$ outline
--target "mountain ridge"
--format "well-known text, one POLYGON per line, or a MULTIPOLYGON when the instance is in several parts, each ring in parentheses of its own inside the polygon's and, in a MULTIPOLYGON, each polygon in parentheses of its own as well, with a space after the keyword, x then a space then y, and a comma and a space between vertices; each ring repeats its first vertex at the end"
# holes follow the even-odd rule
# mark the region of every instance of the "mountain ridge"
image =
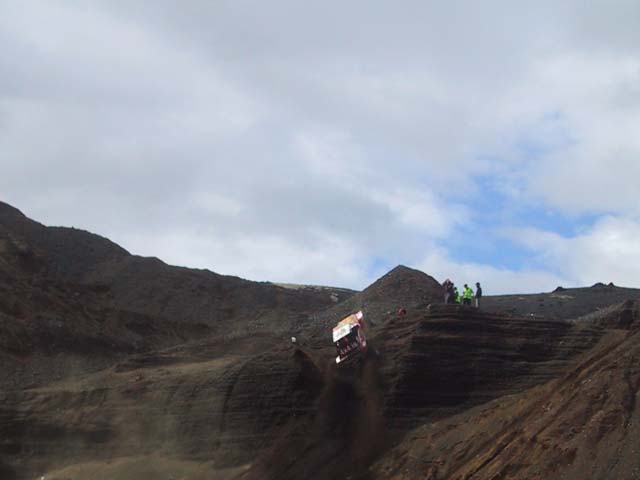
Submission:
POLYGON ((39 225, 12 208, 0 207, 0 476, 9 480, 82 478, 88 480, 151 480, 163 475, 192 480, 215 478, 230 480, 336 480, 504 478, 543 480, 545 473, 572 480, 587 478, 575 459, 589 457, 592 472, 614 471, 623 476, 640 470, 633 456, 635 405, 640 383, 636 366, 640 290, 603 285, 538 294, 485 297, 481 310, 461 305, 443 305, 442 285, 428 274, 400 264, 360 292, 331 288, 289 288, 165 264, 162 260, 131 255, 108 240, 84 231, 39 225), (370 351, 350 364, 337 366, 330 330, 345 314, 364 311, 370 351), (594 456, 594 445, 600 437, 616 447, 594 456), (572 449, 562 449, 563 431, 573 432, 572 449), (534 433, 536 417, 549 427, 549 434, 534 433), (573 401, 573 391, 584 392, 584 401, 573 401), (589 443, 581 442, 579 432, 589 432, 589 443), (552 409, 541 400, 546 396, 554 399, 552 409), (606 399, 598 396, 609 389, 616 394, 606 399), (590 390, 590 371, 599 379, 590 390), (587 411, 590 405, 601 405, 602 410, 587 411), (541 463, 538 472, 528 459, 541 463))

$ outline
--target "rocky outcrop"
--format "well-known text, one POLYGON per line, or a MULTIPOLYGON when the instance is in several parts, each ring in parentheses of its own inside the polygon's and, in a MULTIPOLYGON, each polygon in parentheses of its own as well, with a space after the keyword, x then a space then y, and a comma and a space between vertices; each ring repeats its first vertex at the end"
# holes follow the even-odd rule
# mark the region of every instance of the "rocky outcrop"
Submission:
POLYGON ((558 378, 541 386, 498 399, 439 422, 426 424, 410 433, 399 445, 385 455, 372 469, 371 478, 401 480, 455 480, 470 479, 487 480, 500 478, 529 479, 563 478, 568 480, 625 478, 636 478, 640 470, 640 458, 637 454, 640 440, 640 422, 636 402, 640 389, 640 340, 637 328, 631 332, 618 329, 607 333, 596 347, 558 378))
POLYGON ((599 325, 607 328, 631 330, 637 329, 640 325, 640 302, 636 300, 628 300, 619 305, 616 305, 584 317, 578 320, 578 323, 599 325))
POLYGON ((295 452, 284 459, 267 450, 247 475, 246 479, 292 479, 299 478, 320 479, 357 477, 367 470, 367 461, 379 455, 412 428, 425 423, 437 422, 482 404, 532 388, 564 374, 571 363, 595 345, 604 332, 599 327, 484 313, 472 308, 434 305, 427 311, 391 319, 373 329, 370 336, 371 353, 364 361, 336 369, 336 378, 327 382, 334 387, 328 399, 318 400, 318 418, 329 425, 330 432, 315 433, 302 442, 283 443, 277 450, 295 452), (340 420, 325 412, 334 398, 339 398, 340 409, 328 408, 329 412, 341 411, 340 420))
POLYGON ((483 310, 505 312, 513 315, 543 317, 550 319, 559 319, 564 320, 575 319, 621 303, 627 300, 640 300, 640 289, 618 287, 611 283, 607 285, 599 284, 586 288, 567 288, 559 287, 550 293, 489 296, 483 298, 482 306, 483 310))
POLYGON ((365 359, 336 369, 331 346, 312 346, 300 348, 281 343, 277 337, 218 337, 188 346, 133 356, 115 366, 78 381, 69 379, 40 388, 6 394, 2 403, 6 409, 0 428, 8 454, 0 457, 21 475, 36 475, 74 463, 167 451, 189 461, 213 461, 220 467, 238 467, 259 457, 246 478, 297 478, 308 469, 309 462, 324 465, 304 474, 310 478, 342 478, 366 468, 394 441, 416 425, 441 419, 552 379, 563 373, 573 358, 591 347, 603 331, 595 327, 515 318, 480 313, 474 309, 444 306, 383 323, 370 331, 371 350, 365 359), (346 470, 341 467, 345 462, 353 466, 346 470), (30 459, 23 465, 14 459, 30 459))
MULTIPOLYGON (((137 257, 102 237, 72 228, 46 227, 29 219, 16 209, 0 201, 0 362, 0 385, 15 388, 42 384, 76 374, 84 365, 87 373, 111 365, 124 356, 180 344, 214 334, 233 335, 266 330, 286 338, 300 320, 310 313, 337 304, 332 289, 288 289, 267 283, 252 282, 207 271, 168 266, 157 259, 137 257)), ((352 292, 341 289, 337 300, 347 299, 352 292)))
POLYGON ((424 311, 429 304, 443 302, 444 288, 432 277, 420 271, 400 265, 393 269, 362 291, 333 307, 313 314, 305 322, 301 329, 305 331, 306 335, 320 337, 326 335, 336 323, 349 314, 362 310, 368 322, 373 325, 380 324, 396 316, 397 311, 402 308, 409 312, 424 311))
POLYGON ((167 265, 158 260, 133 256, 105 239, 72 229, 52 229, 32 222, 10 206, 0 206, 0 478, 89 478, 98 470, 101 478, 146 479, 174 475, 160 468, 175 468, 183 479, 212 478, 255 480, 380 478, 444 480, 450 478, 634 478, 638 465, 632 462, 638 440, 635 402, 638 390, 638 306, 635 300, 611 307, 616 298, 636 298, 638 291, 613 287, 556 290, 553 294, 486 297, 481 309, 441 304, 442 288, 433 277, 400 265, 359 294, 339 290, 339 304, 330 289, 288 288, 167 265), (369 347, 367 354, 349 364, 336 366, 329 332, 337 320, 359 309, 364 310, 369 347), (290 333, 299 337, 295 345, 289 342, 290 333), (395 314, 403 306, 407 315, 395 314))
POLYGON ((524 390, 562 374, 571 359, 593 347, 602 331, 591 326, 575 326, 570 323, 527 318, 517 318, 484 312, 464 306, 432 306, 427 315, 402 317, 389 322, 374 340, 386 362, 390 364, 389 377, 392 386, 386 396, 386 414, 394 428, 403 428, 444 417, 490 400, 524 390))
MULTIPOLYGON (((304 318, 313 312, 333 306, 339 301, 347 299, 352 292, 344 289, 289 289, 265 282, 254 282, 231 276, 220 275, 210 271, 170 266, 156 258, 146 258, 133 255, 107 239, 85 231, 61 227, 46 227, 29 219, 13 207, 0 202, 0 239, 10 239, 37 258, 40 265, 40 276, 48 283, 68 284, 86 288, 99 296, 99 301, 106 307, 168 321, 204 324, 216 331, 227 333, 232 331, 257 330, 266 328, 287 333, 304 318)), ((5 250, 5 257, 16 257, 15 252, 5 250)), ((21 274, 31 274, 22 268, 21 274)))
MULTIPOLYGON (((140 356, 135 369, 130 361, 79 381, 64 381, 41 388, 3 393, 0 397, 0 462, 5 461, 15 470, 17 478, 33 478, 50 470, 78 463, 162 452, 190 460, 215 462, 217 467, 240 465, 252 461, 257 452, 267 447, 279 429, 298 418, 309 418, 323 384, 322 376, 311 357, 303 350, 287 347, 249 356, 235 355, 218 356, 215 350, 195 361, 181 352, 168 352, 140 356)), ((211 340, 208 347, 215 348, 211 340)))

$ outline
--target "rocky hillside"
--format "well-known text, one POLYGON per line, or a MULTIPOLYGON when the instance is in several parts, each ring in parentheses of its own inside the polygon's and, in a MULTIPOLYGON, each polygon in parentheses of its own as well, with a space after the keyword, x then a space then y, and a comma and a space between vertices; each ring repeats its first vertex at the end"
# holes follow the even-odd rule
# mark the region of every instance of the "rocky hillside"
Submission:
POLYGON ((87 376, 54 382, 42 387, 4 393, 0 429, 5 439, 2 459, 20 479, 49 472, 87 472, 90 465, 113 458, 133 460, 152 454, 195 468, 208 464, 209 474, 222 470, 242 471, 243 478, 280 479, 307 477, 313 479, 346 478, 363 472, 408 431, 424 423, 437 422, 481 404, 526 390, 563 375, 574 360, 587 352, 606 331, 602 326, 531 320, 481 313, 469 308, 443 306, 427 312, 414 312, 400 319, 391 319, 372 328, 370 339, 375 350, 363 362, 336 369, 331 346, 298 347, 276 342, 269 335, 228 339, 216 337, 178 347, 129 357, 116 365, 87 376))
POLYGON ((525 391, 563 375, 575 360, 587 354, 606 331, 596 325, 577 325, 569 322, 536 320, 479 312, 475 309, 456 306, 432 306, 428 312, 415 312, 374 327, 370 340, 376 351, 362 364, 330 369, 324 374, 323 393, 316 401, 317 412, 298 428, 288 425, 286 440, 265 452, 242 479, 293 479, 368 478, 370 462, 380 457, 409 431, 423 424, 439 424, 442 420, 495 400, 525 391))
POLYGON ((0 240, 0 386, 18 388, 44 383, 67 376, 102 368, 121 357, 137 352, 176 344, 211 333, 212 329, 203 323, 180 324, 169 320, 159 321, 153 316, 116 308, 105 301, 102 294, 85 285, 70 282, 48 274, 46 258, 43 253, 21 240, 4 235, 0 240))
MULTIPOLYGON (((31 282, 29 288, 36 292, 39 284, 48 289, 52 284, 67 290, 64 296, 71 298, 92 293, 86 303, 96 303, 105 308, 153 318, 155 323, 164 322, 202 324, 214 331, 227 333, 265 328, 273 331, 288 332, 293 324, 312 313, 332 306, 349 297, 353 292, 344 289, 286 288, 263 282, 253 282, 230 276, 224 276, 208 271, 170 266, 155 258, 146 258, 132 255, 112 242, 100 236, 76 229, 57 227, 46 227, 29 219, 13 207, 0 202, 0 238, 5 267, 3 274, 11 276, 10 280, 31 282)), ((9 288, 5 293, 4 302, 21 302, 25 295, 12 296, 9 288)), ((8 315, 20 305, 5 306, 8 315)))
POLYGON ((597 346, 566 370, 560 377, 541 386, 495 400, 440 422, 427 424, 415 430, 373 467, 371 478, 401 480, 419 479, 440 480, 513 478, 518 479, 631 479, 640 477, 640 416, 636 407, 640 386, 640 310, 636 302, 629 302, 605 314, 600 323, 609 327, 597 346))
POLYGON ((134 256, 106 239, 80 230, 41 226, 5 204, 0 204, 0 479, 96 480, 119 479, 246 480, 501 479, 631 479, 638 475, 637 404, 640 313, 637 290, 601 285, 583 289, 560 289, 548 294, 487 297, 481 309, 441 304, 442 288, 435 278, 400 265, 361 292, 327 288, 279 286, 167 265, 159 260, 134 256), (369 352, 354 362, 336 367, 330 331, 334 323, 349 313, 362 309, 368 322, 369 352), (294 346, 287 338, 292 332, 300 337, 294 346), (395 314, 401 306, 409 312, 402 317, 395 314))
POLYGON ((71 228, 46 227, 29 219, 13 207, 0 202, 0 236, 10 238, 40 258, 47 278, 57 279, 82 285, 100 294, 105 302, 116 308, 179 322, 198 322, 219 329, 223 323, 226 329, 238 322, 245 322, 242 327, 256 328, 263 327, 287 329, 290 322, 312 312, 329 307, 349 297, 353 292, 343 289, 287 289, 270 283, 249 281, 208 271, 170 266, 155 258, 148 258, 132 255, 111 241, 91 233, 71 228))
POLYGON ((409 312, 424 311, 430 303, 442 303, 444 294, 443 287, 434 278, 420 271, 400 265, 393 269, 362 291, 355 294, 343 302, 313 315, 309 320, 309 326, 305 330, 305 334, 318 337, 326 336, 333 326, 348 314, 362 310, 368 322, 373 325, 384 322, 396 316, 399 309, 403 308, 409 312))
POLYGON ((577 318, 606 308, 612 305, 616 305, 629 299, 640 299, 640 289, 618 287, 612 284, 597 283, 590 287, 582 288, 567 288, 559 287, 549 293, 493 296, 484 297, 482 308, 493 311, 502 311, 516 315, 530 315, 554 319, 568 319, 577 318))
POLYGON ((294 290, 205 271, 169 266, 157 259, 134 256, 104 237, 72 228, 46 227, 29 219, 13 207, 0 202, 0 359, 5 368, 0 368, 0 385, 19 387, 40 384, 108 366, 125 356, 179 344, 212 335, 232 336, 263 330, 287 339, 293 325, 313 312, 333 306, 353 294, 350 290, 303 288, 294 290))

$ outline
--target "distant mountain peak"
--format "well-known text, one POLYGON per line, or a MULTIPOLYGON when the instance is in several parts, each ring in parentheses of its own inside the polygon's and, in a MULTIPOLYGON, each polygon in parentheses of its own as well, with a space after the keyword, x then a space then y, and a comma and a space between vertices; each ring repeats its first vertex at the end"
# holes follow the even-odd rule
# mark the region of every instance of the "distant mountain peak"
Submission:
POLYGON ((0 219, 6 219, 17 218, 26 219, 27 217, 21 211, 7 203, 0 201, 0 219))
POLYGON ((381 277, 364 290, 368 290, 372 288, 383 286, 387 286, 395 283, 414 282, 428 284, 435 287, 440 287, 440 283, 433 277, 419 270, 408 267, 404 265, 398 265, 381 277))
POLYGON ((393 274, 410 273, 417 272, 424 273, 417 270, 401 264, 399 264, 388 272, 387 273, 386 275, 393 274))

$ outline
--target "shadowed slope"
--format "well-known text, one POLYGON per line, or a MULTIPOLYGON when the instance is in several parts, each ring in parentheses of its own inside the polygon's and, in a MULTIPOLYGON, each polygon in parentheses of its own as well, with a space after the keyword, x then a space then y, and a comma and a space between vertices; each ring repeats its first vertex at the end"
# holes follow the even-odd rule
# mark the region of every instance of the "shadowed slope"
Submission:
POLYGON ((274 338, 247 336, 229 340, 222 337, 131 357, 109 370, 31 390, 10 392, 3 399, 6 410, 0 425, 8 455, 0 455, 0 461, 11 464, 23 478, 26 471, 33 475, 77 463, 164 452, 179 461, 214 462, 216 468, 238 468, 260 456, 245 478, 276 479, 338 479, 365 472, 369 464, 414 426, 462 412, 473 406, 516 392, 562 374, 569 362, 596 341, 601 329, 558 322, 533 321, 479 313, 473 309, 445 307, 421 314, 416 313, 375 327, 370 336, 373 349, 365 360, 336 368, 331 346, 300 349, 277 343, 274 338))
POLYGON ((108 307, 175 322, 205 323, 214 330, 221 331, 269 328, 286 333, 291 331, 292 326, 311 313, 330 306, 349 297, 353 292, 343 289, 338 290, 306 288, 296 290, 280 287, 270 283, 244 280, 237 277, 220 275, 209 271, 170 266, 155 258, 146 258, 132 255, 111 241, 94 234, 76 229, 59 227, 46 227, 29 219, 13 207, 0 202, 0 239, 8 239, 18 243, 38 257, 41 265, 39 274, 47 280, 83 286, 100 295, 100 301, 108 307))
POLYGON ((638 420, 635 407, 638 387, 637 352, 638 306, 633 302, 606 308, 621 291, 606 286, 542 294, 564 303, 547 311, 548 317, 530 316, 529 307, 542 296, 496 297, 504 313, 494 313, 489 298, 482 309, 440 305, 443 289, 433 277, 400 265, 359 294, 336 290, 344 302, 336 305, 331 289, 284 288, 165 264, 156 259, 135 257, 103 238, 71 229, 53 229, 31 222, 10 206, 0 206, 0 471, 0 478, 116 478, 157 479, 159 465, 186 480, 215 478, 336 480, 382 478, 478 479, 537 478, 634 478, 638 420), (371 348, 367 357, 336 367, 330 333, 335 321, 363 308, 371 348), (287 338, 294 331, 301 341, 294 347, 287 338), (594 304, 604 309, 597 314, 586 309, 594 304), (395 315, 399 306, 409 310, 406 316, 395 315), (556 320, 569 312, 574 321, 556 320))
POLYGON ((312 315, 308 321, 308 326, 305 330, 306 335, 319 337, 326 336, 335 324, 350 313, 362 310, 368 323, 375 326, 395 316, 400 306, 411 312, 425 309, 429 304, 442 302, 443 296, 443 288, 434 278, 420 271, 400 265, 393 269, 362 291, 355 294, 340 304, 312 315))
POLYGON ((351 478, 366 478, 369 463, 401 438, 408 430, 426 422, 434 422, 498 398, 520 392, 562 375, 573 359, 586 352, 597 342, 603 331, 598 327, 571 324, 567 322, 532 320, 479 312, 474 309, 455 306, 432 307, 429 312, 409 314, 374 327, 370 335, 371 346, 379 353, 371 352, 365 359, 345 366, 331 367, 327 372, 324 394, 318 400, 317 412, 312 422, 299 424, 300 430, 289 430, 272 449, 265 451, 244 478, 253 480, 306 478, 311 480, 351 478))
POLYGON ((527 316, 531 315, 553 319, 573 319, 616 305, 629 299, 635 299, 640 300, 640 289, 618 287, 611 284, 606 285, 599 283, 591 287, 585 288, 564 288, 560 287, 549 293, 509 295, 488 296, 483 299, 483 310, 501 311, 515 315, 527 316))
POLYGON ((636 408, 640 382, 640 340, 638 326, 640 315, 637 304, 620 306, 618 317, 632 313, 633 321, 621 328, 609 330, 597 346, 558 379, 520 394, 504 397, 441 422, 428 424, 415 430, 398 446, 377 463, 373 469, 375 479, 409 480, 414 479, 436 480, 541 479, 560 478, 572 480, 636 479, 640 473, 640 417, 636 408))

